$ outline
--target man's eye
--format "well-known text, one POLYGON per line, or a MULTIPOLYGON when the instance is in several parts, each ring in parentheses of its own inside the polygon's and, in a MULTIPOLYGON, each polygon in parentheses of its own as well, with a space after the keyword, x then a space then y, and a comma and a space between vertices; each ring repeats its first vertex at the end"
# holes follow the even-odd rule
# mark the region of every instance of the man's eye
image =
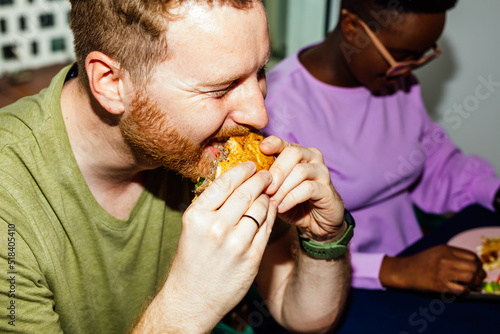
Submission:
POLYGON ((227 87, 223 89, 214 91, 207 92, 208 95, 215 98, 222 98, 228 94, 237 84, 236 80, 235 82, 233 82, 227 87))
POLYGON ((212 97, 217 98, 221 98, 225 96, 228 93, 229 89, 225 89, 223 90, 208 92, 207 94, 212 97))

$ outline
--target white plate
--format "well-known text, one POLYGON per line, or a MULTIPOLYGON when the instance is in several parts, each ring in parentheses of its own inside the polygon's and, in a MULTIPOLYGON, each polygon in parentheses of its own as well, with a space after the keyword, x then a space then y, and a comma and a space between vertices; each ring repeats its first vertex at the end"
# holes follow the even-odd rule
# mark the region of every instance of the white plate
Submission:
MULTIPOLYGON (((482 227, 468 230, 458 234, 448 241, 448 245, 452 246, 466 249, 471 251, 477 254, 477 249, 481 244, 481 237, 500 237, 500 227, 482 227)), ((484 281, 489 282, 495 281, 500 275, 500 268, 496 268, 485 272, 487 276, 484 281)))

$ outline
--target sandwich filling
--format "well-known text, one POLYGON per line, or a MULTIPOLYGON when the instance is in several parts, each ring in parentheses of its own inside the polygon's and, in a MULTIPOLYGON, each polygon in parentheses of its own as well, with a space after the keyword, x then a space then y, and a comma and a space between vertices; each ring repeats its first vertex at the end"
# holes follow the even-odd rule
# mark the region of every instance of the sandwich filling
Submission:
POLYGON ((500 267, 500 237, 491 237, 493 238, 482 237, 482 242, 478 249, 478 255, 483 263, 483 268, 487 271, 500 267))
MULTIPOLYGON (((482 240, 481 245, 477 247, 477 254, 483 264, 483 269, 487 272, 500 267, 500 237, 484 237, 484 236, 480 239, 482 240)), ((500 295, 500 274, 495 281, 491 282, 483 282, 482 291, 491 294, 500 295)), ((487 275, 491 275, 490 273, 487 275)))
POLYGON ((210 175, 204 178, 199 178, 195 191, 196 196, 200 195, 216 178, 231 168, 246 161, 253 161, 257 167, 257 171, 264 169, 268 170, 274 161, 274 157, 265 155, 260 151, 259 147, 264 137, 259 134, 252 132, 244 136, 231 136, 225 144, 219 143, 212 144, 218 151, 218 157, 212 166, 210 175))

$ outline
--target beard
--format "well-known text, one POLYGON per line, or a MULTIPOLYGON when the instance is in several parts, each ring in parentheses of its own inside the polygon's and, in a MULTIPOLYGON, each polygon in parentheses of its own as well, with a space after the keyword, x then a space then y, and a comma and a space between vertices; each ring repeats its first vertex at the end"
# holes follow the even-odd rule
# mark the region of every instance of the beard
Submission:
POLYGON ((160 107, 149 98, 146 92, 138 92, 132 103, 132 110, 119 121, 119 127, 124 139, 139 160, 146 160, 148 164, 160 165, 194 181, 199 177, 208 175, 212 167, 214 160, 206 149, 210 145, 214 142, 225 142, 230 136, 245 135, 251 130, 242 126, 236 128, 224 130, 220 129, 202 142, 196 143, 179 131, 172 120, 162 111, 160 107))

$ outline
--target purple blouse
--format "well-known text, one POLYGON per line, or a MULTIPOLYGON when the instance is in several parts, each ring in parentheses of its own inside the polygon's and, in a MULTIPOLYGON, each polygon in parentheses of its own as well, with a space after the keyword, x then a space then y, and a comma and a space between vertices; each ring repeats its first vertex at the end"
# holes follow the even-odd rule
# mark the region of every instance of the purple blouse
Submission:
POLYGON ((385 255, 393 256, 421 237, 422 233, 413 210, 413 203, 426 212, 439 213, 457 211, 472 203, 479 203, 492 210, 493 198, 500 184, 492 166, 482 158, 464 155, 450 140, 444 130, 430 119, 422 102, 420 86, 416 83, 389 96, 375 97, 364 87, 346 88, 327 85, 314 78, 299 61, 297 52, 279 64, 267 75, 268 93, 266 100, 270 121, 264 132, 307 147, 315 147, 322 151, 326 165, 330 171, 332 182, 356 221, 355 234, 350 246, 354 273, 352 285, 359 288, 382 289, 379 279, 380 266, 385 255))

